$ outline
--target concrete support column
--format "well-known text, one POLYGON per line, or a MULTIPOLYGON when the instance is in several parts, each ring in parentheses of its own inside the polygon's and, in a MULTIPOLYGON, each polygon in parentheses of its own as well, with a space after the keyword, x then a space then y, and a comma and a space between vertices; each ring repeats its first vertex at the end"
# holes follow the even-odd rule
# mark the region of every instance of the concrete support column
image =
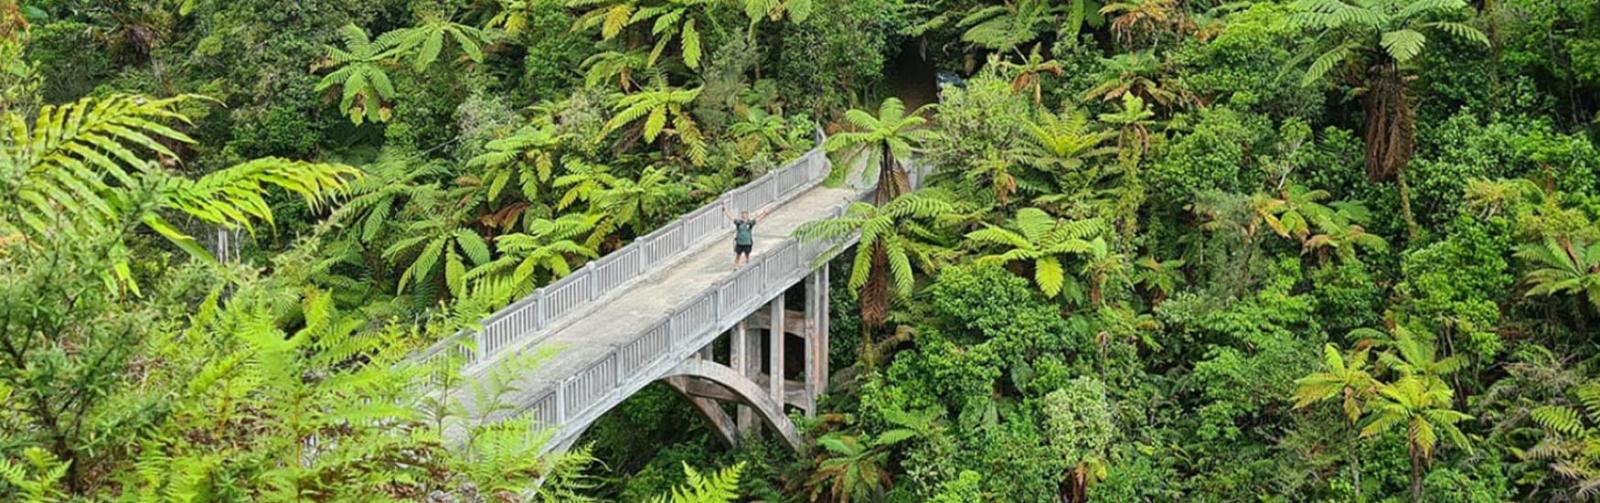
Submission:
POLYGON ((748 376, 749 360, 749 344, 745 321, 741 320, 735 324, 730 333, 730 359, 729 366, 742 375, 748 376))
MULTIPOLYGON (((730 365, 734 371, 747 378, 752 378, 759 374, 763 352, 757 331, 748 330, 748 320, 741 320, 734 329, 733 337, 734 343, 734 353, 738 355, 730 365)), ((755 411, 750 406, 741 405, 736 408, 736 424, 741 436, 747 438, 755 436, 761 422, 755 411)))
POLYGON ((818 354, 818 349, 821 339, 820 328, 821 306, 825 299, 823 292, 820 272, 813 272, 806 277, 805 284, 806 297, 804 318, 806 326, 803 332, 805 347, 804 371, 802 376, 807 403, 805 409, 807 417, 814 417, 816 412, 816 398, 818 394, 818 378, 821 374, 817 366, 818 362, 827 356, 818 354))
POLYGON ((816 382, 813 396, 825 393, 829 383, 830 375, 829 355, 830 349, 830 330, 829 326, 830 314, 830 266, 825 262, 817 272, 819 288, 818 320, 816 333, 811 336, 816 339, 814 344, 817 356, 815 366, 812 370, 816 382))
POLYGON ((770 326, 768 342, 769 372, 769 393, 773 400, 781 405, 784 401, 784 344, 785 340, 784 323, 786 316, 784 295, 780 294, 770 302, 770 326))

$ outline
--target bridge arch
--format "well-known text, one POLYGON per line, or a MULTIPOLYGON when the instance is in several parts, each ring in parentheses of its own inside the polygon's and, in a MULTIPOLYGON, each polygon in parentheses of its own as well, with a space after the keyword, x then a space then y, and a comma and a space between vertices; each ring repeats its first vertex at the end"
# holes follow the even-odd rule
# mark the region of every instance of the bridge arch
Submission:
MULTIPOLYGON (((738 445, 741 439, 734 419, 723 410, 716 399, 702 395, 696 390, 702 383, 714 386, 726 392, 725 397, 734 398, 737 403, 747 406, 756 412, 756 416, 793 450, 799 451, 803 445, 799 431, 785 412, 783 404, 772 398, 762 386, 728 366, 704 359, 690 358, 679 363, 657 379, 667 384, 689 401, 710 424, 716 434, 731 445, 738 445)), ((598 418, 616 407, 620 402, 598 412, 582 423, 569 423, 558 437, 556 451, 567 451, 598 418)))

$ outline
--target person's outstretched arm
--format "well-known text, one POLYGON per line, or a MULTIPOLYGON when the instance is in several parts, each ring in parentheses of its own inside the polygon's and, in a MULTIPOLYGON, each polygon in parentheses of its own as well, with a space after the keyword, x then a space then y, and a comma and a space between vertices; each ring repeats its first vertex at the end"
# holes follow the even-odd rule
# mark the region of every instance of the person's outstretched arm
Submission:
POLYGON ((753 217, 755 221, 759 222, 765 218, 770 212, 773 208, 768 208, 760 211, 753 217))
POLYGON ((725 201, 721 206, 721 210, 727 219, 732 220, 736 220, 728 209, 725 201))

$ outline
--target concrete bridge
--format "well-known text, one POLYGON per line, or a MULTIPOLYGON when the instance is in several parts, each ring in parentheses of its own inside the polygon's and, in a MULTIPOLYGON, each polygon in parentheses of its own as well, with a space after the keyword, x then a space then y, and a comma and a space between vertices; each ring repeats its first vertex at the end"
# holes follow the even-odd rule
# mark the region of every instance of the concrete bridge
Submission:
POLYGON ((452 397, 492 421, 526 414, 536 419, 536 428, 553 431, 546 450, 567 450, 596 419, 650 383, 661 380, 689 400, 724 440, 735 446, 764 427, 796 449, 802 440, 786 412, 791 408, 814 415, 816 397, 826 389, 828 372, 828 268, 818 255, 850 242, 802 243, 790 236, 804 222, 837 216, 861 191, 821 186, 832 167, 820 147, 792 161, 518 301, 482 321, 481 328, 440 342, 420 356, 426 360, 458 356, 465 385, 453 387, 452 397), (730 211, 771 209, 756 228, 752 261, 736 270, 732 264, 732 223, 721 213, 724 202, 730 211), (499 404, 474 404, 470 387, 506 379, 516 391, 505 394, 499 404), (506 377, 503 363, 526 359, 536 354, 539 363, 506 377), (722 404, 734 404, 732 414, 722 404))

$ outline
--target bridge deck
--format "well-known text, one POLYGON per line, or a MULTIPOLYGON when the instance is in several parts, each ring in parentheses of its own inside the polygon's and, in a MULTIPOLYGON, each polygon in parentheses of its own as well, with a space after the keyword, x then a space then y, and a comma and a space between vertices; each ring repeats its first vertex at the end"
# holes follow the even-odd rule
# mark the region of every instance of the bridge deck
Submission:
MULTIPOLYGON (((674 307, 707 292, 737 274, 732 265, 732 228, 731 223, 714 239, 703 242, 669 266, 652 271, 625 290, 605 298, 587 312, 579 313, 555 326, 541 339, 522 342, 517 351, 505 351, 485 365, 474 366, 465 377, 470 380, 485 380, 489 368, 512 353, 539 354, 542 358, 534 369, 522 373, 512 386, 520 390, 501 397, 513 409, 490 415, 496 418, 512 415, 542 396, 550 383, 558 382, 585 370, 640 333, 670 316, 674 307)), ((858 192, 852 189, 817 186, 774 208, 754 229, 753 259, 757 259, 792 240, 791 233, 803 223, 829 217, 832 210, 856 196, 858 192)), ((459 393, 457 399, 470 400, 469 393, 459 393)))

